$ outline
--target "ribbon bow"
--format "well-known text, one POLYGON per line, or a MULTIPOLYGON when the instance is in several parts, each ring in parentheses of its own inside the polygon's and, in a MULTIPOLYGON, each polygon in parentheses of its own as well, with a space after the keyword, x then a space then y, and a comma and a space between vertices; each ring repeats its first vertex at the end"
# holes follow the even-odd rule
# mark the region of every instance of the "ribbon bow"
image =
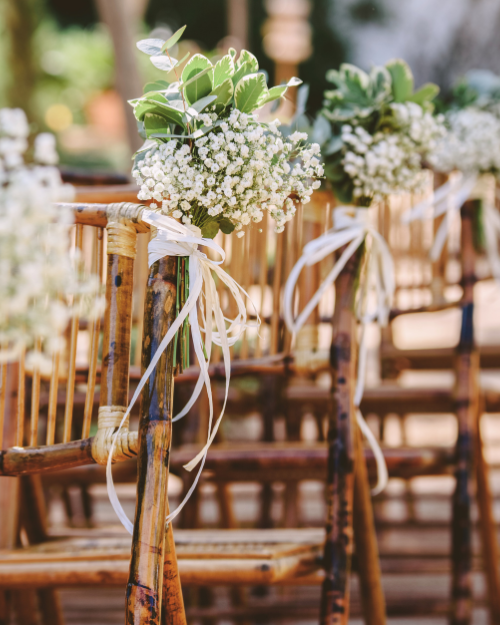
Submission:
POLYGON ((500 255, 497 241, 500 237, 500 216, 498 211, 495 207, 495 178, 491 175, 465 174, 461 172, 453 172, 446 183, 441 186, 428 198, 415 206, 402 216, 403 223, 409 223, 416 220, 424 220, 427 216, 430 209, 432 209, 432 217, 436 218, 445 214, 445 218, 437 230, 429 255, 431 260, 435 261, 439 258, 446 240, 448 236, 452 220, 456 216, 467 199, 472 198, 479 198, 483 200, 483 210, 486 253, 492 274, 496 281, 500 283, 500 255))
POLYGON ((362 327, 359 348, 357 380, 354 396, 354 402, 358 424, 373 450, 378 470, 378 481, 371 494, 377 494, 384 489, 388 479, 387 467, 381 450, 372 432, 364 420, 359 408, 363 394, 367 355, 366 334, 365 330, 368 323, 376 321, 381 325, 387 324, 395 290, 395 273, 393 260, 386 242, 370 221, 370 209, 345 206, 335 208, 333 215, 333 228, 323 235, 305 245, 302 255, 292 270, 285 286, 284 295, 284 316, 287 326, 292 333, 298 332, 318 304, 326 290, 332 286, 350 258, 365 240, 369 243, 366 254, 366 278, 360 285, 361 291, 356 313, 362 327), (294 319, 294 292, 299 275, 304 267, 316 264, 343 246, 347 246, 319 288, 300 314, 294 319), (368 297, 373 288, 375 292, 376 306, 370 311, 368 297))
POLYGON ((118 429, 113 438, 106 469, 108 495, 115 512, 126 529, 132 534, 133 528, 118 499, 112 477, 112 460, 113 450, 120 430, 163 353, 188 315, 196 355, 200 366, 200 374, 191 398, 183 409, 172 421, 177 421, 188 413, 205 386, 207 390, 209 403, 209 418, 207 443, 195 458, 184 467, 190 471, 200 464, 196 478, 181 504, 165 518, 167 523, 177 516, 195 489, 204 466, 208 450, 215 437, 224 413, 228 396, 230 376, 230 356, 229 347, 236 344, 246 328, 261 324, 256 310, 257 323, 248 323, 246 307, 243 295, 250 299, 245 290, 219 266, 225 261, 225 251, 212 240, 201 237, 201 230, 195 226, 181 224, 173 219, 145 209, 141 220, 157 228, 157 236, 150 241, 148 248, 148 262, 149 268, 158 260, 166 256, 189 256, 189 294, 184 306, 164 337, 140 381, 118 429), (226 380, 224 401, 220 415, 212 428, 213 408, 210 379, 208 371, 212 342, 222 348, 226 380), (212 272, 225 284, 236 301, 238 312, 237 316, 231 320, 224 317, 212 272), (199 245, 210 248, 220 255, 221 261, 213 261, 197 249, 199 245), (202 321, 201 328, 198 319, 199 311, 202 321), (205 334, 205 344, 202 339, 201 332, 205 334), (213 329, 213 317, 217 329, 213 329), (230 323, 226 329, 226 320, 230 323))

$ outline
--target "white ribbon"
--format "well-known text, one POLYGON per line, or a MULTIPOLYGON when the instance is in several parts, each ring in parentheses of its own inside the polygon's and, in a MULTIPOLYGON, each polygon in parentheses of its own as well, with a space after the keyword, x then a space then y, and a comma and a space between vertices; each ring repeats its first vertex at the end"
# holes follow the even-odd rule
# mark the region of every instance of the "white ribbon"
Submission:
POLYGON ((409 223, 416 220, 423 220, 427 218, 430 210, 432 210, 432 217, 436 218, 444 214, 445 218, 437 230, 429 255, 432 261, 438 260, 448 235, 453 218, 458 216, 459 211, 467 199, 474 198, 479 198, 483 200, 483 209, 485 241, 485 248, 493 277, 500 283, 500 256, 498 242, 500 235, 500 215, 494 204, 495 194, 495 180, 491 175, 465 174, 461 172, 453 172, 446 183, 439 187, 431 196, 414 207, 402 216, 403 223, 409 223))
POLYGON ((185 304, 164 337, 139 383, 118 429, 113 438, 106 469, 108 495, 113 508, 125 528, 132 534, 133 526, 119 502, 112 478, 112 460, 113 450, 120 430, 163 353, 188 316, 194 347, 200 367, 200 374, 192 396, 182 411, 171 420, 176 421, 187 414, 205 386, 208 394, 209 405, 208 442, 195 458, 184 467, 190 472, 199 464, 199 470, 193 483, 181 504, 165 518, 167 523, 179 514, 196 487, 205 463, 208 450, 215 437, 224 413, 228 396, 230 376, 230 356, 229 347, 236 343, 246 328, 260 324, 260 319, 256 310, 257 323, 248 323, 245 301, 242 295, 249 297, 245 290, 219 266, 225 261, 225 251, 211 239, 202 238, 200 229, 195 226, 181 224, 173 219, 145 209, 142 214, 142 221, 157 227, 157 236, 150 241, 148 249, 148 263, 150 267, 158 260, 166 256, 189 257, 189 294, 185 304), (224 403, 220 415, 212 429, 213 413, 212 395, 208 369, 212 342, 222 348, 226 380, 224 403), (212 272, 226 285, 236 301, 238 313, 233 320, 224 317, 212 272), (214 261, 198 250, 198 244, 210 248, 220 255, 221 261, 214 261), (198 310, 201 314, 202 326, 198 323, 198 310), (202 339, 201 332, 205 333, 205 344, 202 339), (213 330, 213 316, 217 329, 213 330), (204 356, 204 344, 207 357, 204 356), (230 323, 226 329, 226 321, 230 323))
POLYGON ((356 313, 361 325, 361 334, 359 346, 357 381, 354 396, 354 402, 358 424, 372 448, 376 462, 378 477, 376 486, 372 491, 373 496, 379 493, 386 487, 388 479, 387 468, 383 454, 377 441, 364 419, 359 408, 363 394, 367 359, 366 328, 369 323, 376 321, 381 325, 387 324, 395 290, 395 271, 392 257, 386 242, 370 221, 370 212, 368 208, 342 206, 335 209, 333 215, 334 227, 325 234, 305 245, 301 257, 293 268, 285 286, 284 297, 284 316, 287 326, 292 333, 297 333, 320 301, 325 291, 333 285, 348 261, 364 241, 368 243, 365 260, 366 272, 365 280, 360 283, 360 294, 356 313), (299 275, 304 267, 316 264, 343 246, 347 246, 319 288, 300 314, 294 319, 294 294, 299 275), (376 304, 370 313, 368 298, 374 289, 376 304))

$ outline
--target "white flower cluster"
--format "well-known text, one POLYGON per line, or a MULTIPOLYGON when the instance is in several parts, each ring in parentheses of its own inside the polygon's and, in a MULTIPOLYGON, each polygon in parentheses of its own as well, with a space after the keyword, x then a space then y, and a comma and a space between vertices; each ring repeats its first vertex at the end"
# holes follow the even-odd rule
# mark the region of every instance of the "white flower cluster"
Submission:
POLYGON ((372 135, 360 126, 343 125, 341 137, 344 144, 344 157, 342 162, 345 172, 354 180, 354 198, 365 197, 372 198, 376 201, 395 193, 418 191, 426 179, 422 174, 422 159, 433 150, 444 131, 442 119, 434 117, 414 102, 391 104, 390 125, 372 135))
POLYGON ((260 222, 266 209, 276 222, 276 231, 280 233, 296 211, 294 201, 308 202, 315 188, 321 185, 315 178, 323 176, 323 168, 319 159, 320 149, 316 143, 306 148, 300 143, 308 137, 305 133, 295 133, 284 139, 278 128, 279 120, 268 124, 258 123, 254 115, 247 115, 234 108, 227 119, 219 121, 215 113, 202 115, 205 126, 213 126, 213 130, 190 145, 173 139, 150 150, 140 164, 134 169, 133 174, 141 188, 137 198, 144 201, 152 199, 161 204, 162 211, 187 224, 191 223, 201 227, 208 221, 225 217, 234 224, 238 237, 243 235, 242 228, 252 222, 260 222))
POLYGON ((491 112, 474 107, 468 107, 461 110, 449 112, 446 117, 448 128, 446 135, 439 141, 434 151, 429 157, 429 161, 436 170, 444 172, 449 172, 456 169, 466 173, 486 173, 490 172, 498 175, 500 171, 500 119, 491 112))
MULTIPOLYGON (((102 314, 102 301, 98 295, 100 286, 96 277, 82 279, 77 257, 69 257, 69 229, 73 220, 71 212, 55 207, 54 202, 71 200, 73 191, 71 186, 62 184, 59 172, 55 167, 35 163, 31 168, 25 165, 23 155, 27 148, 29 129, 24 112, 19 109, 1 109, 0 117, 0 359, 17 358, 22 348, 30 349, 37 339, 41 339, 44 352, 49 353, 63 348, 62 334, 75 310, 85 314, 102 314)), ((35 140, 34 155, 36 160, 53 164, 57 156, 54 138, 44 133, 35 140)))

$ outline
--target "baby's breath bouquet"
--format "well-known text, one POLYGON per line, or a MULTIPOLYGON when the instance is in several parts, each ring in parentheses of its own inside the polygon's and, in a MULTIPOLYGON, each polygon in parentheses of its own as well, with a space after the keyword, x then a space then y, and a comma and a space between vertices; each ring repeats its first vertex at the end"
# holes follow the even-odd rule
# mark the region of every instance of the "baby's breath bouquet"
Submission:
POLYGON ((286 138, 279 131, 279 120, 269 123, 260 122, 255 111, 269 102, 284 97, 289 87, 300 84, 300 80, 293 78, 286 84, 268 88, 265 73, 259 70, 258 60, 245 49, 238 56, 233 49, 214 64, 205 56, 196 53, 186 64, 180 74, 177 69, 182 61, 170 58, 169 49, 176 44, 184 29, 180 29, 170 40, 148 39, 138 42, 139 49, 150 55, 153 65, 176 76, 173 83, 161 80, 146 85, 143 97, 131 101, 141 134, 147 140, 136 156, 133 174, 141 188, 138 197, 142 201, 152 200, 150 207, 181 221, 199 227, 206 238, 213 238, 220 230, 227 234, 236 231, 237 236, 244 236, 243 226, 261 221, 265 210, 276 221, 276 232, 280 232, 295 213, 297 202, 308 203, 313 190, 321 184, 315 180, 323 175, 319 145, 306 145, 307 134, 297 132, 286 138))
POLYGON ((325 174, 339 200, 343 202, 367 206, 372 202, 396 193, 418 191, 423 183, 422 167, 425 158, 434 148, 437 141, 444 133, 442 118, 433 116, 433 101, 439 90, 435 84, 426 84, 414 93, 414 80, 409 66, 403 60, 392 60, 384 66, 373 67, 369 74, 352 65, 344 64, 337 70, 328 71, 327 78, 336 88, 325 92, 324 106, 315 123, 313 135, 322 143, 322 152, 325 162, 325 174))
POLYGON ((62 336, 70 317, 76 312, 88 315, 101 313, 102 301, 98 299, 99 283, 96 277, 83 279, 78 256, 69 257, 69 228, 73 221, 71 212, 53 203, 72 199, 72 187, 62 184, 59 172, 54 166, 58 159, 53 135, 45 133, 38 135, 34 141, 32 166, 25 164, 24 155, 28 150, 29 127, 24 112, 20 109, 0 109, 0 360, 16 359, 23 350, 32 348, 37 341, 41 341, 43 350, 39 355, 61 350, 64 344, 62 336))
POLYGON ((451 99, 445 106, 445 117, 446 133, 438 142, 428 161, 438 171, 447 173, 457 169, 465 174, 482 174, 491 173, 499 178, 500 172, 500 78, 489 71, 474 70, 468 73, 454 88, 451 99))

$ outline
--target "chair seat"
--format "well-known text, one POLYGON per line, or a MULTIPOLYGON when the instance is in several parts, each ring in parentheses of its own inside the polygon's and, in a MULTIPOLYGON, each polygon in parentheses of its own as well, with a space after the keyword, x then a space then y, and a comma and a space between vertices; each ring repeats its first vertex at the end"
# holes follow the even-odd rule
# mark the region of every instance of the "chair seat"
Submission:
MULTIPOLYGON (((371 388, 365 388, 360 408, 364 415, 375 414, 383 416, 387 414, 416 414, 453 413, 455 409, 454 389, 449 387, 405 387, 392 383, 387 383, 371 388)), ((295 404, 299 402, 317 410, 327 410, 331 397, 330 390, 312 385, 298 385, 287 388, 286 393, 287 400, 295 404)), ((491 413, 500 412, 500 394, 492 390, 483 390, 482 395, 484 399, 484 410, 491 413)))
MULTIPOLYGON (((311 444, 301 443, 273 443, 260 442, 256 443, 221 443, 212 445, 207 456, 203 477, 224 482, 243 481, 271 482, 276 481, 324 480, 326 476, 328 452, 326 443, 311 444)), ((408 479, 424 475, 440 475, 448 473, 453 463, 454 450, 445 447, 423 448, 401 447, 403 448, 387 448, 383 450, 390 477, 396 477, 408 479)), ((182 467, 192 459, 199 450, 199 446, 190 445, 172 449, 170 465, 172 471, 182 476, 182 467)), ((369 449, 365 449, 365 456, 370 477, 376 478, 377 470, 373 452, 369 449)))
MULTIPOLYGON (((189 585, 204 584, 262 584, 282 583, 313 573, 319 569, 321 552, 324 535, 324 529, 232 530, 179 530, 174 531, 179 568, 182 582, 189 585)), ((126 585, 128 576, 131 545, 130 536, 111 536, 104 536, 89 538, 62 538, 23 548, 0 552, 0 587, 60 587, 84 585, 126 585)))
MULTIPOLYGON (((397 371, 401 371, 406 369, 423 370, 431 370, 452 369, 456 355, 456 348, 434 348, 412 349, 399 349, 393 345, 382 343, 380 353, 383 368, 388 363, 395 363, 397 371)), ((480 345, 478 348, 481 369, 495 369, 499 367, 500 357, 500 345, 480 345)))

